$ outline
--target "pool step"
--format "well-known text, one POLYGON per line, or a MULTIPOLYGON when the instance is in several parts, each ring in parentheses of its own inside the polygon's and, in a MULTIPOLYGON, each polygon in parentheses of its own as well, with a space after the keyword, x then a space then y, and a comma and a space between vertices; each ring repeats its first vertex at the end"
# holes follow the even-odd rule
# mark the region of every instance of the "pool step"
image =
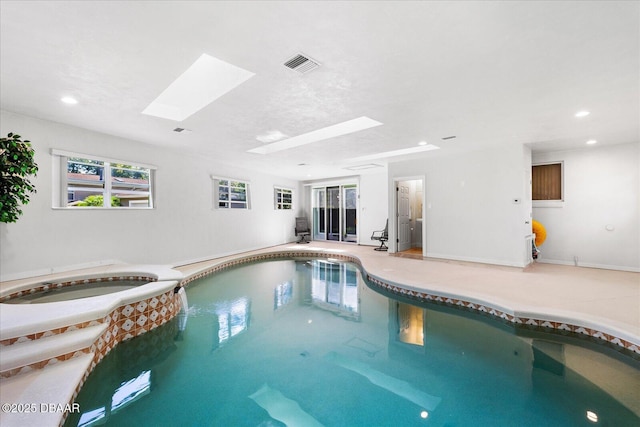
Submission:
POLYGON ((30 341, 20 342, 0 347, 0 373, 5 377, 27 372, 33 369, 43 368, 87 353, 91 347, 105 331, 109 325, 99 324, 94 326, 90 326, 75 330, 30 341))
POLYGON ((56 364, 45 369, 32 370, 23 374, 1 379, 2 395, 3 403, 15 404, 15 411, 9 407, 0 414, 0 424, 4 427, 59 427, 65 413, 78 412, 80 408, 75 404, 70 404, 74 397, 77 387, 81 382, 94 357, 94 353, 88 353, 56 364))

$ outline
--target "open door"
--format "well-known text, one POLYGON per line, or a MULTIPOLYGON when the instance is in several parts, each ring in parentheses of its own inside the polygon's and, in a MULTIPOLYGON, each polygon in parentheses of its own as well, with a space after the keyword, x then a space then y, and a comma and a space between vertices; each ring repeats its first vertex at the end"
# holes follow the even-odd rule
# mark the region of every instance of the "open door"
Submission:
POLYGON ((424 178, 420 177, 415 179, 408 179, 398 180, 395 182, 396 192, 396 221, 395 225, 396 237, 396 252, 407 252, 413 256, 425 256, 426 252, 423 243, 425 239, 424 232, 425 230, 423 220, 424 209, 423 202, 425 197, 424 190, 424 178))
POLYGON ((397 206, 398 210, 397 215, 397 251, 399 252, 407 250, 411 248, 411 201, 410 186, 407 181, 397 182, 396 192, 397 190, 397 206))

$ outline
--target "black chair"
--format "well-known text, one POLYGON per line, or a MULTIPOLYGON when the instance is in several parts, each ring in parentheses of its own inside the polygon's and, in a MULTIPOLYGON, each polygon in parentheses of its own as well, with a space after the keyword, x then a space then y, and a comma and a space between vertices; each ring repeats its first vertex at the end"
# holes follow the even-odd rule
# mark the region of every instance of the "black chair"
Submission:
POLYGON ((374 250, 379 251, 388 251, 388 246, 387 248, 386 243, 388 240, 388 218, 387 220, 384 229, 379 231, 375 231, 372 233, 371 240, 375 240, 380 241, 380 245, 379 247, 374 249, 374 250))
POLYGON ((296 217, 295 235, 300 237, 299 243, 310 243, 307 239, 310 234, 310 228, 306 217, 296 217))

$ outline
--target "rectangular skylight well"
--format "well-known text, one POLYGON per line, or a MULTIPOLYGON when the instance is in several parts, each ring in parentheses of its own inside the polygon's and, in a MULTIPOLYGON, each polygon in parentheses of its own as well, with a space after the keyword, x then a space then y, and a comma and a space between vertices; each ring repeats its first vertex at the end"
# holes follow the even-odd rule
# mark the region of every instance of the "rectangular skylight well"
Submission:
POLYGON ((396 150, 378 153, 345 160, 346 162, 353 163, 372 160, 393 157, 409 154, 427 151, 436 150, 441 148, 432 144, 427 144, 427 145, 396 150))
POLYGON ((287 137, 287 135, 283 134, 283 133, 277 130, 271 130, 269 131, 256 137, 257 140, 263 143, 270 143, 281 140, 287 137))
POLYGON ((370 128, 382 125, 382 123, 364 116, 358 118, 330 126, 276 142, 249 150, 248 152, 260 154, 267 154, 308 144, 356 132, 370 128))
POLYGON ((345 167, 345 169, 356 171, 363 170, 367 169, 374 168, 382 167, 382 165, 371 163, 368 164, 358 165, 355 166, 345 167))
POLYGON ((148 115, 176 121, 182 121, 241 84, 256 74, 211 56, 203 54, 180 76, 163 91, 142 113, 148 115))

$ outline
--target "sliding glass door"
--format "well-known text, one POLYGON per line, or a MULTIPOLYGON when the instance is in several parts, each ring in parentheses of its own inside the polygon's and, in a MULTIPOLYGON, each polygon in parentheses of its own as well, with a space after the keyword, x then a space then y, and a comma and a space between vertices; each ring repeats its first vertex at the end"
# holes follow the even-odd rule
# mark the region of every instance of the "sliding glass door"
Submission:
POLYGON ((317 187, 312 189, 313 211, 313 236, 314 240, 325 240, 357 242, 357 185, 345 185, 321 187, 317 187))

